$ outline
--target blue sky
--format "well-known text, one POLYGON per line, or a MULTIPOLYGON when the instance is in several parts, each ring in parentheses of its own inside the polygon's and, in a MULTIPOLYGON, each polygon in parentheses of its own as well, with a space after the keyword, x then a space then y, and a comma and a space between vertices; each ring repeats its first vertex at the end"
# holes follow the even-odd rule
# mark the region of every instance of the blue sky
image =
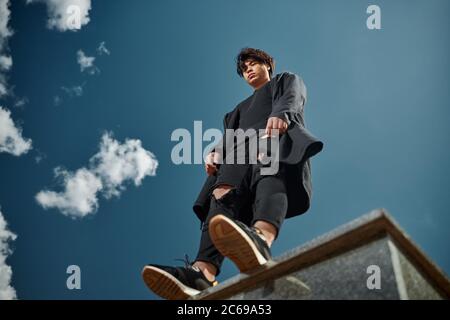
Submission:
MULTIPOLYGON (((447 0, 347 1, 205 1, 92 1, 78 31, 66 30, 51 16, 61 8, 52 7, 44 0, 28 4, 21 0, 13 0, 9 7, 8 29, 14 32, 8 36, 0 32, 0 56, 11 57, 12 61, 0 60, 0 82, 8 91, 0 97, 4 118, 13 122, 18 134, 16 149, 3 147, 0 133, 0 211, 11 233, 0 236, 2 249, 6 248, 6 238, 12 252, 1 255, 0 270, 18 299, 157 299, 141 281, 140 270, 145 263, 173 264, 186 253, 195 258, 199 240, 199 222, 190 208, 206 176, 202 165, 174 165, 170 156, 175 143, 169 137, 176 128, 185 128, 193 132, 194 121, 202 121, 203 129, 222 128, 223 115, 252 93, 252 89, 235 73, 234 58, 241 47, 249 46, 264 49, 276 58, 276 72, 291 71, 302 77, 309 91, 305 114, 308 129, 325 143, 323 151, 312 159, 313 195, 312 207, 306 214, 286 221, 272 252, 276 256, 376 208, 384 207, 428 256, 446 272, 450 274, 449 239, 449 154, 450 54, 450 4, 447 0), (46 208, 36 200, 36 194, 45 191, 64 192, 64 175, 55 178, 55 167, 69 176, 79 171, 104 185, 90 193, 92 202, 86 206, 46 208), (102 172, 90 158, 106 159, 99 145, 108 131, 110 139, 106 146, 117 147, 129 156, 127 164, 146 164, 141 171, 119 172, 118 181, 112 181, 108 163, 102 172), (381 30, 368 30, 366 9, 371 3, 381 7, 381 30), (66 267, 77 264, 81 270, 81 290, 68 290, 66 267), (83 72, 76 56, 80 49, 86 57, 94 57, 93 66, 85 60, 83 72), (97 50, 102 42, 109 53, 97 50)), ((238 270, 227 260, 219 281, 235 275, 238 270)), ((91 2, 78 0, 78 5, 91 2)), ((47 198, 47 204, 56 204, 47 198)))

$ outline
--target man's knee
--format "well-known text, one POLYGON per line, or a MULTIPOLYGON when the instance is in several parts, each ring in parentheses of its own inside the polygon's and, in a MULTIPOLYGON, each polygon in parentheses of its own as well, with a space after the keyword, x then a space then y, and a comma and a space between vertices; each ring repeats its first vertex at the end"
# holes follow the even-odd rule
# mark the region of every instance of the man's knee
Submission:
POLYGON ((232 185, 228 185, 224 184, 225 185, 220 185, 215 188, 212 193, 214 197, 216 200, 220 199, 227 194, 230 190, 234 188, 232 185))

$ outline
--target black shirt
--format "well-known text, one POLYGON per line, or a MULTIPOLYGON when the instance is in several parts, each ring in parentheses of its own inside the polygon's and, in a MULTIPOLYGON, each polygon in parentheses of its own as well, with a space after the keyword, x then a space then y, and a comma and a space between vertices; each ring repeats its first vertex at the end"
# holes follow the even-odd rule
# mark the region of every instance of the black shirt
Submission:
POLYGON ((239 114, 239 123, 238 127, 243 129, 247 129, 251 128, 256 129, 263 129, 266 127, 267 121, 272 112, 272 98, 270 82, 274 79, 266 83, 260 88, 254 91, 252 95, 240 103, 237 107, 239 114))

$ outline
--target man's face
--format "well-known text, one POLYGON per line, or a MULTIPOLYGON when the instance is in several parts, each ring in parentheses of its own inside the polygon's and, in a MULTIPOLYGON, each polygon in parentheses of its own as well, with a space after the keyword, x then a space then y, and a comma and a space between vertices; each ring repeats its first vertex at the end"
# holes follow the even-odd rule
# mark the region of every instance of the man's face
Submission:
POLYGON ((245 61, 243 69, 243 75, 246 82, 254 88, 257 89, 261 86, 268 81, 270 81, 269 68, 266 64, 260 63, 257 60, 249 59, 245 61))

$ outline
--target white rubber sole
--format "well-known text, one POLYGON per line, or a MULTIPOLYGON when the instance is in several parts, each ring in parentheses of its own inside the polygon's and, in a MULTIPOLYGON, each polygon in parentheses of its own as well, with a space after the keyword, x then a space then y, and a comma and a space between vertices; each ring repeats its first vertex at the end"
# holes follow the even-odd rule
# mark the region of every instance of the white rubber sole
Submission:
POLYGON ((191 297, 200 293, 200 291, 196 290, 185 285, 169 273, 161 269, 151 266, 145 266, 142 272, 142 276, 144 281, 149 288, 151 290, 162 298, 170 300, 185 300, 191 297))
POLYGON ((220 214, 215 216, 210 220, 209 227, 210 236, 215 246, 222 255, 231 259, 242 273, 248 273, 260 267, 268 262, 268 261, 259 251, 248 235, 237 225, 230 219, 223 215, 220 214))

